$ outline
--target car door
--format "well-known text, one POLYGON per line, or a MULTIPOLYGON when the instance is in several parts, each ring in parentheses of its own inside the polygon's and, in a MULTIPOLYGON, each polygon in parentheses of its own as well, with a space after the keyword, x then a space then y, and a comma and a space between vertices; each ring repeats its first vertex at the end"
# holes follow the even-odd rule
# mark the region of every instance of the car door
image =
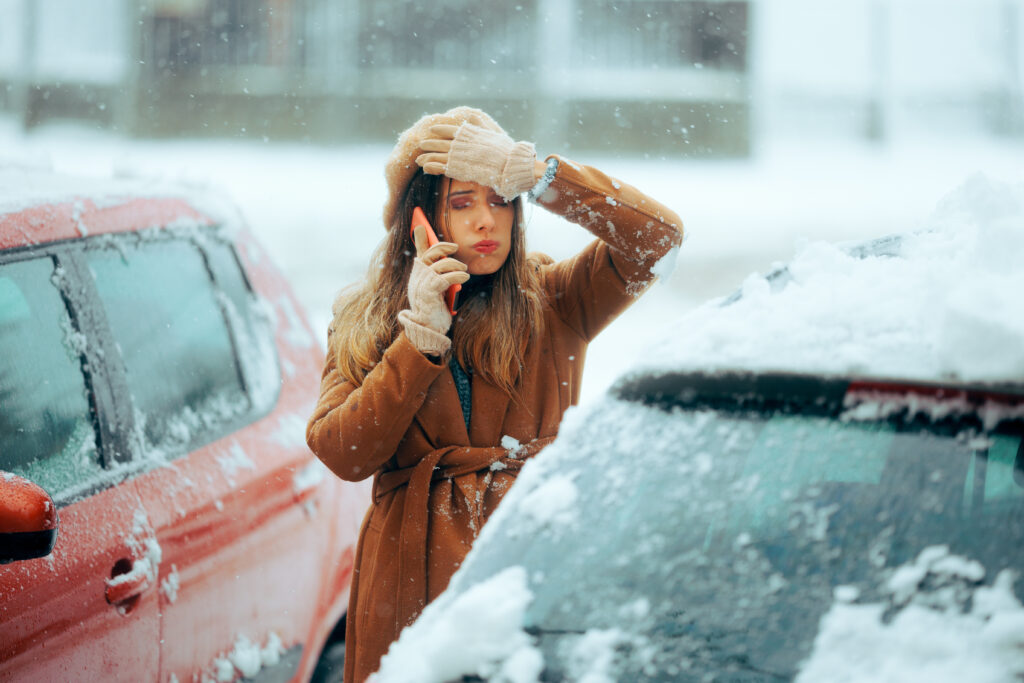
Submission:
POLYGON ((162 463, 136 479, 163 555, 160 570, 162 680, 204 678, 227 680, 272 669, 283 679, 292 676, 313 623, 323 571, 320 556, 334 545, 322 532, 313 501, 321 487, 304 485, 312 460, 301 439, 301 419, 297 439, 280 436, 297 425, 286 400, 277 401, 280 375, 270 327, 261 328, 252 311, 259 308, 229 245, 212 235, 201 239, 178 238, 171 234, 167 239, 121 240, 91 248, 85 255, 123 360, 128 391, 133 397, 142 458, 162 463))
POLYGON ((144 503, 133 483, 125 480, 131 464, 124 460, 123 438, 104 373, 105 349, 89 327, 89 305, 77 284, 73 263, 65 258, 74 245, 65 245, 52 250, 0 255, 0 470, 16 473, 47 489, 58 505, 59 529, 56 545, 49 557, 0 566, 0 680, 146 680, 159 665, 159 626, 155 582, 161 555, 144 503))

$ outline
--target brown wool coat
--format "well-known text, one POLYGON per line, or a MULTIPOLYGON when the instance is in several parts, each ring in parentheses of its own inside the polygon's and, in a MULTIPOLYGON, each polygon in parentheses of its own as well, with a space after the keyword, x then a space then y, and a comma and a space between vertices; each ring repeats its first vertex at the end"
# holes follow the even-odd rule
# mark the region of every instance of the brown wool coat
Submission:
POLYGON ((440 595, 525 460, 553 440, 565 410, 577 402, 587 343, 638 297, 652 280, 651 267, 683 238, 681 221, 675 213, 630 186, 618 182, 595 169, 560 159, 556 177, 537 203, 594 233, 598 238, 573 258, 541 267, 546 292, 544 329, 541 338, 528 350, 521 379, 522 403, 514 403, 501 391, 473 374, 471 428, 467 433, 455 384, 447 364, 435 364, 418 351, 402 332, 358 388, 340 377, 334 364, 335 350, 330 348, 323 375, 320 399, 307 428, 307 444, 341 478, 354 481, 374 476, 374 498, 361 530, 348 614, 345 681, 360 683, 375 671, 391 643, 431 600, 440 595), (500 445, 507 435, 524 446, 514 455, 500 445))

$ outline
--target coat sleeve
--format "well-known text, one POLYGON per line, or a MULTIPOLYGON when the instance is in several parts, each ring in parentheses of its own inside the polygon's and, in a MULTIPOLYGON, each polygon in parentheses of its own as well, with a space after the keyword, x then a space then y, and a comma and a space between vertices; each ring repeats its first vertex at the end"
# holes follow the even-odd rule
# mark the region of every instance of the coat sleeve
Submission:
POLYGON ((557 171, 549 186, 535 198, 536 203, 593 233, 598 239, 574 257, 544 268, 545 286, 560 317, 588 342, 638 297, 656 277, 654 266, 673 249, 681 245, 683 237, 682 222, 676 213, 629 185, 616 180, 593 168, 555 156, 558 160, 557 171))
POLYGON ((393 455, 426 397, 428 388, 444 369, 443 365, 435 364, 417 350, 402 331, 385 352, 380 362, 369 372, 361 385, 357 387, 341 376, 336 367, 335 352, 329 350, 322 377, 320 398, 307 426, 306 436, 309 447, 325 465, 341 478, 350 481, 359 481, 372 475, 393 455))

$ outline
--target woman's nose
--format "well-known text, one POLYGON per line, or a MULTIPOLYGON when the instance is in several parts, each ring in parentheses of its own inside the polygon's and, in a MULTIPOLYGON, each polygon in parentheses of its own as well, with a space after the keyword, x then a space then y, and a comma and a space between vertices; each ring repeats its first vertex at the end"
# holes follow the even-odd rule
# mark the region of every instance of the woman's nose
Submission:
POLYGON ((477 229, 485 229, 489 230, 494 228, 496 224, 492 209, 489 203, 485 202, 482 207, 477 217, 477 229))

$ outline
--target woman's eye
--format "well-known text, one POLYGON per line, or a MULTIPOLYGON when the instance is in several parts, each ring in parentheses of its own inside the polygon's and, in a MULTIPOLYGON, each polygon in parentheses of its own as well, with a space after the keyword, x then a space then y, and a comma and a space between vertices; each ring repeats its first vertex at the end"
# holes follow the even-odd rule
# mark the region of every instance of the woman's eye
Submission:
POLYGON ((507 207, 511 204, 502 198, 498 197, 494 197, 489 200, 490 205, 496 207, 507 207))
POLYGON ((472 202, 471 200, 462 198, 452 199, 450 204, 453 209, 462 209, 471 206, 472 202))

